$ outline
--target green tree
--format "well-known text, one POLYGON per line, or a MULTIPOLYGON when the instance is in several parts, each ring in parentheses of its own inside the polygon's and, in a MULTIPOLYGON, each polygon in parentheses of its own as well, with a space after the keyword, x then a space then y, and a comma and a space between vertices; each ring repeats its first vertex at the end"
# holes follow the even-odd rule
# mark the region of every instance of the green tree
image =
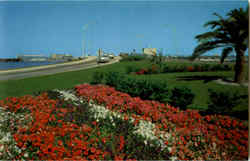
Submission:
POLYGON ((245 57, 244 55, 248 47, 249 36, 248 35, 248 20, 249 22, 248 13, 248 6, 245 10, 241 8, 232 10, 226 15, 229 16, 225 19, 216 13, 213 14, 220 19, 207 22, 203 27, 211 26, 211 31, 198 35, 195 38, 198 40, 199 44, 194 50, 191 59, 194 59, 199 56, 210 50, 217 48, 223 48, 221 55, 221 64, 224 60, 231 52, 235 51, 236 55, 235 74, 234 82, 241 83, 244 81, 244 69, 245 57))

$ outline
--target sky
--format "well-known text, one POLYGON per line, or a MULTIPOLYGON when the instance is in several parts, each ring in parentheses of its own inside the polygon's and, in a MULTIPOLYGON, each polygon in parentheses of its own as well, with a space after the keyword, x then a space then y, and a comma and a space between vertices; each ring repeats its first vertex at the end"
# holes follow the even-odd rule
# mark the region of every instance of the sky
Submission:
MULTIPOLYGON (((0 58, 14 58, 20 54, 41 54, 45 56, 49 56, 54 53, 61 54, 71 54, 75 57, 81 56, 85 53, 93 55, 96 55, 99 48, 106 52, 111 52, 117 55, 121 52, 126 52, 130 53, 134 48, 139 54, 142 50, 142 48, 151 47, 162 51, 164 55, 168 55, 187 56, 191 55, 198 42, 195 38, 196 35, 209 31, 209 29, 202 26, 208 21, 218 19, 212 14, 215 12, 225 17, 230 10, 241 7, 246 8, 249 1, 202 1, 198 0, 194 1, 144 1, 140 0, 134 1, 112 1, 32 1, 0 1, 0 58)), ((221 49, 209 51, 208 54, 221 54, 221 49)))

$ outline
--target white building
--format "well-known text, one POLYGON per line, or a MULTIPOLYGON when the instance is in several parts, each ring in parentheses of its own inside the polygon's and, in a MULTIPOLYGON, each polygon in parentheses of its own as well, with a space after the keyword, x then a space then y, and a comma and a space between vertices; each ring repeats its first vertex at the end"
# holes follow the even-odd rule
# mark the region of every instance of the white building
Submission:
POLYGON ((157 53, 157 49, 155 48, 143 48, 142 51, 143 54, 150 56, 156 56, 157 53))
POLYGON ((33 54, 27 55, 29 54, 25 55, 27 54, 23 55, 18 55, 17 58, 21 59, 23 61, 47 61, 48 59, 48 58, 40 54, 33 54))

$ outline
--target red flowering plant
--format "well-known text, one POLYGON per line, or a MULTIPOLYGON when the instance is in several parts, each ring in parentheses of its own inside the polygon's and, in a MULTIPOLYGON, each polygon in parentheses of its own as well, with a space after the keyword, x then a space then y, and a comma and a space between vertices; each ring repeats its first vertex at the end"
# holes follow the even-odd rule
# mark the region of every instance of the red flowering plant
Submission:
MULTIPOLYGON (((248 155, 247 149, 248 131, 248 127, 242 123, 243 122, 229 117, 216 115, 203 117, 199 115, 198 111, 194 110, 190 110, 182 111, 177 108, 172 107, 166 104, 165 105, 155 101, 144 101, 139 98, 133 98, 126 94, 116 91, 112 88, 105 86, 92 86, 85 84, 74 87, 76 90, 79 96, 94 101, 99 104, 104 104, 108 109, 122 113, 139 115, 141 119, 149 120, 156 124, 159 129, 171 133, 175 139, 171 141, 171 154, 178 157, 180 159, 245 159, 248 155)), ((168 141, 166 144, 170 144, 168 141)))
MULTIPOLYGON (((48 98, 47 94, 43 94, 36 97, 28 96, 17 98, 16 103, 20 102, 20 106, 29 109, 32 119, 26 127, 18 127, 17 131, 13 134, 14 140, 21 151, 21 153, 14 155, 8 159, 37 159, 41 160, 45 159, 82 160, 89 160, 126 159, 126 160, 162 158, 168 159, 168 153, 157 153, 157 149, 153 147, 145 148, 145 146, 142 139, 136 139, 137 135, 133 133, 133 125, 128 122, 123 122, 121 118, 114 119, 117 128, 110 127, 108 122, 103 121, 94 121, 90 117, 84 116, 85 111, 89 116, 88 110, 82 108, 89 108, 85 104, 81 104, 77 107, 70 105, 71 103, 75 104, 75 102, 69 101, 69 102, 61 100, 53 100, 48 98), (81 118, 76 115, 80 113, 83 114, 84 120, 78 120, 81 118), (68 118, 68 113, 72 114, 73 119, 68 118)), ((18 111, 19 106, 16 107, 11 103, 12 99, 1 101, 1 106, 5 107, 7 110, 18 111), (10 104, 11 109, 7 108, 10 104)))
POLYGON ((137 70, 136 74, 139 75, 147 74, 148 72, 148 70, 146 69, 142 69, 138 71, 137 70))
MULTIPOLYGON (((32 119, 24 124, 23 123, 11 125, 12 129, 10 133, 14 139, 10 142, 13 146, 4 147, 4 151, 8 153, 8 159, 33 159, 45 160, 49 159, 82 160, 133 159, 172 159, 176 157, 179 159, 192 159, 211 160, 215 159, 236 160, 246 159, 248 155, 247 149, 248 145, 248 127, 242 121, 225 116, 216 115, 206 116, 202 117, 196 110, 188 110, 184 111, 156 101, 152 101, 142 100, 138 97, 134 98, 125 93, 117 91, 113 88, 99 85, 95 86, 85 84, 74 87, 77 93, 83 100, 88 100, 88 103, 69 101, 65 101, 61 99, 50 99, 46 93, 35 97, 29 96, 25 96, 17 98, 10 98, 0 101, 0 106, 9 111, 15 115, 26 112, 24 119, 28 116, 32 119), (13 151, 15 144, 18 148, 17 153, 13 151), (154 146, 158 144, 166 146, 158 146, 154 146), (96 104, 102 105, 102 108, 97 105, 96 104), (105 111, 109 112, 100 112, 100 110, 105 111)), ((75 97, 68 95, 72 99, 76 99, 75 97)), ((1 126, 6 124, 0 122, 1 126)), ((0 145, 0 151, 3 146, 0 145)))

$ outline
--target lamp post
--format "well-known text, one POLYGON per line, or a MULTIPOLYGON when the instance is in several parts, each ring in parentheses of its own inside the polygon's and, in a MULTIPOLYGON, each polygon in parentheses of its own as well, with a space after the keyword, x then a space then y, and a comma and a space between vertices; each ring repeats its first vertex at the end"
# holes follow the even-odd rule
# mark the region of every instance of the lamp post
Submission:
MULTIPOLYGON (((84 35, 87 30, 87 29, 89 25, 90 24, 85 24, 83 27, 83 46, 82 50, 83 54, 83 57, 86 57, 85 53, 86 55, 86 40, 84 43, 84 35), (84 47, 85 44, 85 49, 84 47)), ((85 36, 86 38, 86 35, 85 36)))

